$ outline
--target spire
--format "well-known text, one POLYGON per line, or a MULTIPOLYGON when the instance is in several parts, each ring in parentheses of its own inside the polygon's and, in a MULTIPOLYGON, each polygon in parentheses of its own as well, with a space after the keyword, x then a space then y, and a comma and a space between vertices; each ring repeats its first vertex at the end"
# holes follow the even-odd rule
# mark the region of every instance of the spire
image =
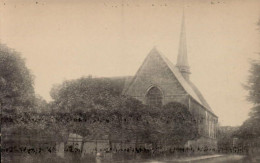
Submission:
POLYGON ((181 30, 180 37, 179 48, 177 62, 176 67, 178 67, 180 72, 181 72, 183 76, 187 81, 189 78, 190 70, 188 62, 187 52, 186 41, 186 37, 185 24, 185 20, 184 9, 183 12, 182 19, 181 30))

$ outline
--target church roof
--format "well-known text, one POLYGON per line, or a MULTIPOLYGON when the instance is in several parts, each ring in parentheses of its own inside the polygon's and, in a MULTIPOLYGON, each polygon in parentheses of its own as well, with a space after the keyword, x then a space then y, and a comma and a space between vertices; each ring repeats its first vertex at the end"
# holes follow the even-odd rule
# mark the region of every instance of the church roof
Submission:
POLYGON ((157 51, 158 55, 162 57, 162 58, 165 62, 176 77, 177 79, 188 94, 195 100, 200 104, 203 106, 209 111, 215 115, 213 111, 205 99, 202 94, 194 84, 190 81, 185 80, 181 73, 177 67, 173 65, 174 64, 167 59, 169 58, 167 58, 156 49, 153 50, 157 51))
MULTIPOLYGON (((167 59, 164 55, 155 48, 153 48, 148 55, 146 59, 151 55, 157 55, 161 57, 161 58, 166 64, 177 79, 186 92, 197 102, 210 112, 215 115, 212 110, 208 103, 207 103, 205 99, 201 93, 198 89, 192 82, 188 81, 184 78, 179 70, 176 66, 174 66, 172 62, 167 59)), ((125 87, 123 92, 127 91, 127 90, 130 86, 132 82, 134 82, 136 76, 131 78, 129 77, 126 81, 125 87)))

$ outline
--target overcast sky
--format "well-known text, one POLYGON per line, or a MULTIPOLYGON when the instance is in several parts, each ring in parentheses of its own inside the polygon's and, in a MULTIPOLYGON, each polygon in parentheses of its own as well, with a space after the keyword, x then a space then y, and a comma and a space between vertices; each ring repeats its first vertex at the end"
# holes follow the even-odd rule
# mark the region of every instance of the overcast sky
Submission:
MULTIPOLYGON (((40 0, 36 1, 28 0, 0 0, 1 10, 0 38, 1 42, 20 52, 25 59, 27 65, 35 77, 35 92, 47 100, 51 100, 49 92, 53 84, 61 83, 65 80, 74 79, 91 74, 95 76, 123 76, 134 75, 148 53, 154 46, 174 63, 176 63, 183 5, 183 1, 165 0, 133 0, 129 1, 123 0, 102 0, 96 1, 84 0, 40 0)), ((257 52, 260 52, 260 36, 256 25, 260 16, 260 0, 254 0, 245 1, 241 0, 200 0, 196 1, 186 0, 185 5, 187 44, 189 61, 191 68, 191 79, 199 88, 218 117, 221 125, 240 125, 245 120, 252 105, 246 101, 247 92, 243 89, 242 84, 246 82, 250 65, 249 61, 258 57, 257 52)))

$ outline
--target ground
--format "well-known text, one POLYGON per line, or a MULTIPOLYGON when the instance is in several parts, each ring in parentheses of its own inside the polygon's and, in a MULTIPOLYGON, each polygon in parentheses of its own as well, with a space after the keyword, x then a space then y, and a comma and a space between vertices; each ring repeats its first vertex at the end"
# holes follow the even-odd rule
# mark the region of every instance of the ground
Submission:
MULTIPOLYGON (((215 155, 215 158, 214 156, 204 157, 206 156, 188 158, 184 159, 180 159, 159 161, 155 160, 145 161, 139 161, 137 162, 146 163, 186 163, 184 162, 189 163, 256 163, 260 162, 260 160, 254 159, 247 156, 239 155, 215 155)), ((133 162, 128 162, 131 163, 133 162)))

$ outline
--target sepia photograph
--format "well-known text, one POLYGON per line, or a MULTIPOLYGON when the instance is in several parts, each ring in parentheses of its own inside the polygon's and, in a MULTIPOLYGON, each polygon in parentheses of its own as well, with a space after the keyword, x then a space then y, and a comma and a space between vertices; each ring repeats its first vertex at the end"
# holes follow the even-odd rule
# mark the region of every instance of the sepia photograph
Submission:
POLYGON ((1 162, 6 163, 181 163, 260 163, 260 0, 87 0, 0 0, 0 101, 1 127, 0 138, 1 162))

